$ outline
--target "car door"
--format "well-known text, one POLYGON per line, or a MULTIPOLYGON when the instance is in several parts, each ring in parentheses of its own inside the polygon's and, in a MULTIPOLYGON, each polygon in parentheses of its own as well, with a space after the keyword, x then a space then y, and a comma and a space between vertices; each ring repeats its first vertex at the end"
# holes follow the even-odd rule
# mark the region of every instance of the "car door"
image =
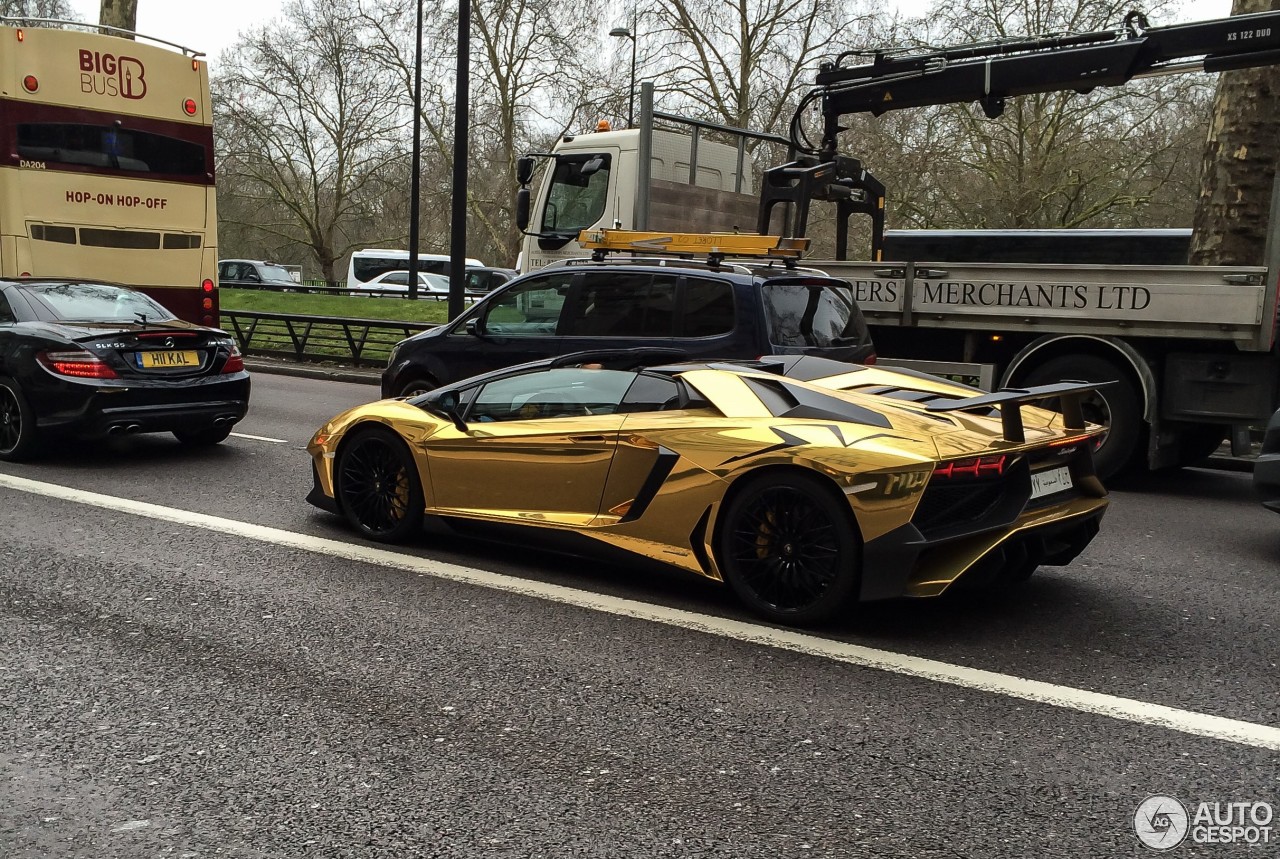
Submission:
POLYGON ((433 501, 431 512, 540 523, 586 526, 597 517, 624 415, 617 410, 636 373, 598 369, 562 368, 538 370, 489 382, 471 397, 464 416, 465 429, 447 426, 424 441, 433 501))
POLYGON ((567 269, 559 269, 520 280, 482 300, 454 324, 446 341, 433 344, 434 358, 445 366, 444 378, 459 379, 562 354, 566 342, 559 335, 562 314, 575 273, 567 269))

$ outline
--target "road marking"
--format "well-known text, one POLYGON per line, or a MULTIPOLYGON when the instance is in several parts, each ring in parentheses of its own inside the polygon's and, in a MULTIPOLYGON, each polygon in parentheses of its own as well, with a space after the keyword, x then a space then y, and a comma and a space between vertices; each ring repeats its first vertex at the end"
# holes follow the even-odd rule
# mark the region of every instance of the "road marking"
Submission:
POLYGON ((575 589, 442 562, 361 544, 353 544, 250 523, 170 508, 0 473, 0 487, 301 550, 550 601, 614 615, 638 619, 859 666, 1091 714, 1259 748, 1280 751, 1280 727, 1236 720, 853 644, 823 639, 815 636, 575 589))
POLYGON ((235 432, 229 434, 234 437, 265 442, 279 444, 286 444, 289 440, 261 436, 235 432))

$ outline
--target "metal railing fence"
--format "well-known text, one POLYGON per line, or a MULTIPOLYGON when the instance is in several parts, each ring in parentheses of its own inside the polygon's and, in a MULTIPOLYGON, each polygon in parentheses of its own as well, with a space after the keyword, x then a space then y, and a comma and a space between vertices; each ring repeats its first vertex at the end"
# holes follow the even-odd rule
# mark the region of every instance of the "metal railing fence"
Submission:
POLYGON ((223 309, 221 313, 222 327, 234 335, 243 354, 287 358, 302 361, 345 361, 357 366, 385 366, 394 344, 412 335, 437 326, 429 323, 348 318, 223 309))
MULTIPOLYGON (((316 294, 346 296, 382 297, 408 299, 407 287, 402 291, 390 288, 364 288, 350 289, 345 287, 331 286, 321 281, 307 281, 294 285, 250 283, 244 282, 228 282, 220 285, 219 289, 230 289, 303 294, 316 294)), ((420 291, 416 297, 420 300, 447 301, 449 294, 420 291)), ((463 294, 471 301, 479 295, 468 292, 463 294)))

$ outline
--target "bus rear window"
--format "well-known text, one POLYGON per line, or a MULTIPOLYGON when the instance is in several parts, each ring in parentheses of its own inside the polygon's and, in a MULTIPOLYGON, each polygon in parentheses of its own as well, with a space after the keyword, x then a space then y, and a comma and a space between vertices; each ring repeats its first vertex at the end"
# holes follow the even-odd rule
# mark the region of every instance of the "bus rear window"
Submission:
POLYGON ((17 125, 18 153, 22 159, 56 164, 75 165, 132 172, 190 176, 203 176, 206 172, 205 148, 199 144, 153 133, 105 126, 65 123, 23 123, 17 125))

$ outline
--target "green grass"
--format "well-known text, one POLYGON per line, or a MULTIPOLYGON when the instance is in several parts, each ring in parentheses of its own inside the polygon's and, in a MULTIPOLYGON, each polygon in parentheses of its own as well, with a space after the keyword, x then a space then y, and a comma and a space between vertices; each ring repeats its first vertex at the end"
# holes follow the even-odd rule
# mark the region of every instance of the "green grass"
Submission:
POLYGON ((254 290, 219 289, 219 301, 222 309, 362 319, 381 319, 397 321, 440 323, 447 321, 447 301, 417 300, 294 293, 282 293, 254 290))

